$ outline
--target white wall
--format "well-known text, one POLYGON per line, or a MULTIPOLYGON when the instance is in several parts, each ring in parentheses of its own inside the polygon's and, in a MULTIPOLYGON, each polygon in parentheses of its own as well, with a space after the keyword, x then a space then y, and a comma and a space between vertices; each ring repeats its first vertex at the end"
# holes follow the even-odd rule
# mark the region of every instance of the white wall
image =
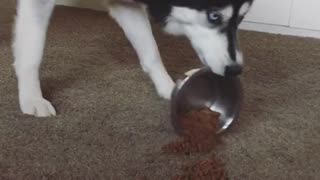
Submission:
POLYGON ((251 30, 274 33, 291 35, 307 37, 311 37, 320 38, 320 20, 318 20, 320 17, 320 13, 319 9, 320 5, 320 0, 255 0, 252 8, 248 15, 245 19, 245 23, 242 23, 241 28, 251 30))
POLYGON ((252 7, 250 11, 246 17, 245 20, 249 22, 255 22, 268 24, 283 25, 283 26, 288 25, 290 17, 291 11, 292 0, 255 0, 252 7))
POLYGON ((293 3, 294 1, 292 8, 292 15, 290 19, 290 26, 300 28, 311 29, 320 30, 320 0, 294 0, 293 3))

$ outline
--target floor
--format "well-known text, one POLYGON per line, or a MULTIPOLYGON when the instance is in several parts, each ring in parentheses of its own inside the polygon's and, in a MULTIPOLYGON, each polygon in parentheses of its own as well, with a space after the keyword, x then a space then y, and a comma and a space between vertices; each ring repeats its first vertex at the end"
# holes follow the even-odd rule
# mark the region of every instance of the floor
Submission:
MULTIPOLYGON (((174 156, 163 154, 160 147, 176 138, 170 123, 169 112, 169 102, 158 97, 150 79, 141 70, 137 57, 120 29, 105 13, 64 7, 58 7, 55 11, 49 31, 41 77, 45 97, 52 101, 58 112, 58 117, 43 119, 22 115, 18 108, 16 80, 12 66, 13 60, 10 45, 14 9, 0 4, 0 179, 133 179, 138 176, 145 176, 149 179, 168 179, 181 171, 180 167, 211 155, 174 156)), ((246 62, 245 70, 242 78, 245 94, 245 100, 240 119, 221 137, 223 142, 215 151, 225 162, 229 178, 244 180, 287 180, 313 180, 320 179, 320 95, 320 40, 242 31, 240 35, 246 62)), ((175 38, 162 34, 155 25, 155 35, 168 71, 175 79, 185 71, 200 65, 187 40, 175 38)))

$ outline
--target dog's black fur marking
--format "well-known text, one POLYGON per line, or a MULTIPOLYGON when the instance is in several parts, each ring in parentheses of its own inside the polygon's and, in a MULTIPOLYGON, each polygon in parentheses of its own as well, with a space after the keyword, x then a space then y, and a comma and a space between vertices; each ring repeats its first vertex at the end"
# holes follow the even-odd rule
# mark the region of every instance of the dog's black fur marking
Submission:
POLYGON ((228 50, 231 60, 236 61, 236 51, 239 47, 238 46, 237 34, 238 26, 243 19, 243 16, 239 15, 239 11, 243 4, 247 2, 252 4, 253 0, 134 0, 146 4, 148 8, 149 13, 154 20, 162 24, 166 24, 166 19, 170 14, 173 6, 181 7, 185 7, 201 11, 205 11, 209 12, 213 9, 219 9, 228 6, 232 6, 234 10, 232 17, 229 21, 227 25, 221 29, 221 33, 226 33, 228 40, 228 50))
POLYGON ((213 8, 221 8, 226 6, 231 5, 236 9, 238 9, 246 2, 252 3, 253 0, 136 0, 134 1, 141 2, 147 4, 150 15, 157 21, 159 21, 163 23, 165 23, 166 17, 170 14, 172 6, 187 7, 192 9, 201 10, 209 10, 213 8))

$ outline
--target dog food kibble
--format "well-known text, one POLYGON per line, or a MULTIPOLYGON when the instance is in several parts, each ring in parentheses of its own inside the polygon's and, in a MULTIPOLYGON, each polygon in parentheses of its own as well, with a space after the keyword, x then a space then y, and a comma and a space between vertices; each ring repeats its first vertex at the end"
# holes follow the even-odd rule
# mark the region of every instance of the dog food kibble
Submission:
MULTIPOLYGON (((183 130, 182 139, 179 141, 168 144, 162 147, 162 149, 165 153, 176 154, 181 154, 202 153, 207 153, 212 151, 218 139, 216 134, 219 129, 219 118, 220 114, 212 111, 208 109, 204 109, 197 111, 192 111, 182 116, 180 120, 181 126, 183 130)), ((183 175, 178 175, 173 177, 172 180, 194 180, 198 179, 219 180, 225 180, 227 179, 223 164, 215 157, 211 157, 210 159, 198 162, 194 165, 184 168, 183 175)))
POLYGON ((183 154, 206 152, 210 152, 216 143, 216 133, 219 129, 219 118, 220 114, 212 111, 208 109, 204 109, 199 111, 192 111, 188 113, 181 117, 180 121, 183 131, 183 136, 181 141, 176 142, 163 146, 163 151, 168 153, 183 154))

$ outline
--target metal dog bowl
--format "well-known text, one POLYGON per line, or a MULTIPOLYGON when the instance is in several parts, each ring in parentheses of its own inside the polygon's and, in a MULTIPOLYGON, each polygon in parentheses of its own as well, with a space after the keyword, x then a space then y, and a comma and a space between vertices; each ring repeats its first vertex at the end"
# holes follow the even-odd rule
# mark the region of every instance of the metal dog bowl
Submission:
POLYGON ((182 80, 178 80, 177 84, 174 90, 172 95, 171 108, 171 120, 174 128, 177 133, 181 134, 183 130, 181 127, 180 119, 181 115, 193 110, 199 110, 204 108, 208 108, 213 111, 218 112, 221 114, 219 118, 220 130, 217 132, 219 133, 225 130, 230 126, 232 122, 238 118, 241 108, 243 95, 242 94, 242 86, 239 77, 224 77, 214 74, 211 70, 207 68, 203 68, 195 72, 191 75, 186 77, 182 80))

